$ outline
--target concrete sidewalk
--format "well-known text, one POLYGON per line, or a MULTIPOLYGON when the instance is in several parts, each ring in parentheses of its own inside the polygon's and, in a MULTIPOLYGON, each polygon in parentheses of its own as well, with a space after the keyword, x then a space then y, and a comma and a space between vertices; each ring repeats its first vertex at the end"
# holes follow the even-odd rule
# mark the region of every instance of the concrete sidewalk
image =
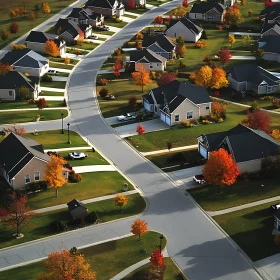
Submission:
MULTIPOLYGON (((211 216, 215 216, 229 213, 237 211, 260 205, 267 203, 277 201, 275 200, 280 200, 280 196, 275 196, 277 197, 274 197, 257 201, 255 202, 245 204, 238 206, 225 209, 217 211, 208 211, 207 213, 211 216)), ((264 187, 265 189, 265 186, 264 187)))
POLYGON ((125 11, 124 16, 127 14, 128 15, 137 16, 138 17, 142 15, 139 14, 125 11))
POLYGON ((121 20, 124 22, 130 23, 131 22, 135 20, 135 19, 129 17, 125 17, 125 15, 121 17, 121 20))
POLYGON ((52 81, 67 81, 68 77, 58 76, 53 76, 52 79, 52 81))
POLYGON ((41 87, 43 86, 40 87, 42 91, 48 91, 61 92, 65 92, 65 89, 58 88, 46 87, 41 87))
MULTIPOLYGON (((43 213, 56 210, 67 208, 67 204, 65 203, 66 204, 62 204, 54 206, 38 209, 33 209, 38 213, 43 213)), ((80 201, 85 204, 101 201, 111 199, 113 199, 118 193, 110 195, 95 198, 84 200, 80 201)), ((125 194, 127 196, 132 195, 138 193, 138 191, 136 190, 130 190, 132 191, 121 192, 121 194, 125 194)))
MULTIPOLYGON (((114 73, 114 71, 112 70, 101 70, 97 72, 99 73, 97 74, 103 74, 114 73)), ((124 73, 125 71, 125 69, 120 69, 119 71, 120 73, 124 73)), ((112 68, 114 64, 113 62, 112 66, 112 68)))
POLYGON ((73 170, 77 173, 86 173, 93 172, 110 171, 117 171, 117 170, 114 166, 110 165, 90 165, 86 166, 79 166, 73 167, 73 170))
MULTIPOLYGON (((64 96, 43 96, 43 98, 47 101, 63 101, 64 100, 64 96)), ((66 109, 68 107, 65 107, 62 109, 66 109)))
MULTIPOLYGON (((122 271, 118 274, 109 280, 120 280, 122 279, 129 274, 139 268, 150 262, 149 258, 147 258, 129 267, 122 271)), ((168 253, 166 249, 165 248, 162 252, 163 256, 165 257, 169 257, 168 253)))
POLYGON ((190 149, 194 149, 198 147, 198 144, 193 145, 185 146, 174 148, 173 147, 170 151, 167 149, 159 150, 148 152, 142 152, 140 153, 144 156, 154 155, 164 153, 171 153, 177 151, 187 150, 190 149))

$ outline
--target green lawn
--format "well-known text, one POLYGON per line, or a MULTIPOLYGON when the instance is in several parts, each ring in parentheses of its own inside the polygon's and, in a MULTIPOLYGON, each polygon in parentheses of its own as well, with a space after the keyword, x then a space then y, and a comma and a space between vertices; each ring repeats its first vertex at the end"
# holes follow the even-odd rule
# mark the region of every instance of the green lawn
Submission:
MULTIPOLYGON (((109 27, 111 26, 119 28, 122 28, 128 24, 127 22, 122 21, 118 23, 114 20, 116 19, 110 18, 106 18, 105 21, 106 26, 110 26, 109 27)), ((93 32, 94 34, 94 31, 93 32)))
POLYGON ((55 198, 55 190, 49 187, 46 191, 38 192, 40 193, 30 194, 28 197, 28 203, 32 209, 38 209, 61 204, 67 203, 75 198, 82 200, 118 193, 123 191, 123 184, 127 182, 129 186, 129 190, 133 190, 133 186, 121 175, 116 171, 99 172, 82 173, 82 178, 81 182, 68 184, 59 189, 59 198, 55 198))
MULTIPOLYGON (((164 280, 186 280, 185 276, 184 276, 172 260, 171 258, 167 257, 165 258, 164 259, 164 263, 167 267, 166 272, 165 270, 164 280)), ((137 269, 122 279, 123 280, 141 280, 146 279, 148 270, 153 270, 153 269, 150 264, 147 264, 137 269)))
POLYGON ((64 96, 64 92, 59 92, 49 91, 45 91, 44 89, 42 97, 45 96, 64 96))
POLYGON ((115 63, 113 62, 111 63, 104 63, 101 68, 100 70, 113 70, 113 67, 115 63))
MULTIPOLYGON (((92 50, 96 48, 96 47, 100 45, 99 43, 88 42, 84 41, 86 42, 83 42, 75 46, 77 48, 87 50, 92 50)), ((84 53, 86 54, 89 52, 84 53)))
MULTIPOLYGON (((21 230, 25 237, 17 240, 12 237, 16 230, 9 228, 4 228, 2 224, 0 226, 0 248, 4 248, 10 246, 15 245, 45 237, 53 234, 49 226, 50 222, 57 220, 63 222, 67 222, 71 219, 67 209, 58 210, 44 213, 34 216, 31 220, 32 226, 27 227, 21 230)), ((133 195, 129 196, 127 205, 124 207, 122 213, 119 207, 115 206, 115 205, 112 199, 91 203, 87 204, 88 211, 96 211, 103 222, 107 222, 113 220, 122 218, 138 214, 142 212, 145 208, 145 202, 143 198, 138 194, 133 195)))
POLYGON ((54 88, 65 89, 66 85, 66 81, 59 81, 45 82, 41 81, 40 84, 43 87, 49 87, 54 88))
POLYGON ((250 208, 218 216, 213 217, 215 220, 229 235, 245 252, 253 261, 256 261, 270 256, 279 253, 279 247, 275 245, 272 234, 273 226, 273 219, 272 214, 269 210, 269 206, 273 204, 280 202, 278 201, 273 202, 250 208))
MULTIPOLYGON (((74 54, 76 54, 78 51, 78 55, 83 56, 81 55, 86 55, 89 53, 87 52, 89 51, 83 50, 80 50, 80 46, 82 48, 82 46, 83 45, 79 46, 78 45, 74 47, 68 47, 67 49, 67 53, 74 54), (79 51, 78 49, 76 48, 79 48, 79 51)), ((79 61, 78 57, 76 55, 76 60, 79 61)))
POLYGON ((71 70, 75 67, 72 65, 67 65, 59 63, 54 62, 50 62, 49 65, 50 67, 54 68, 58 68, 71 70))
POLYGON ((172 1, 170 0, 165 0, 161 1, 155 0, 147 0, 147 4, 154 5, 155 6, 159 6, 163 4, 172 1))
POLYGON ((96 165, 108 165, 109 163, 97 152, 92 152, 92 150, 81 150, 81 152, 83 152, 87 154, 88 155, 85 159, 81 160, 73 160, 68 157, 68 153, 73 151, 58 152, 60 153, 58 154, 62 156, 73 166, 77 166, 96 165))
POLYGON ((250 180, 246 181, 238 180, 234 185, 222 187, 222 192, 220 193, 218 192, 217 187, 210 185, 201 186, 201 187, 188 190, 188 192, 200 205, 204 210, 209 211, 215 211, 233 207, 257 201, 268 198, 274 197, 280 195, 280 184, 279 179, 260 179, 256 180, 250 180))
MULTIPOLYGON (((37 105, 35 104, 30 104, 26 101, 12 101, 10 102, 0 102, 0 110, 21 109, 24 108, 37 108, 37 105)), ((47 101, 48 108, 49 107, 63 107, 63 102, 61 101, 47 101)))
MULTIPOLYGON (((56 57, 52 57, 54 58, 49 58, 50 60, 50 62, 54 62, 54 63, 58 62, 59 63, 63 63, 64 65, 65 59, 66 58, 56 57)), ((78 63, 78 61, 73 59, 70 59, 70 64, 74 64, 74 65, 78 63)))
POLYGON ((124 16, 130 18, 135 19, 139 17, 137 16, 136 16, 128 14, 125 13, 124 16))
POLYGON ((111 35, 115 34, 115 32, 102 30, 97 29, 93 29, 92 32, 94 34, 100 34, 107 35, 111 35))
POLYGON ((139 14, 143 14, 147 12, 148 11, 150 10, 146 8, 138 8, 136 9, 126 9, 125 11, 134 13, 139 14))
MULTIPOLYGON (((61 130, 39 131, 39 135, 36 135, 36 136, 31 133, 27 133, 26 136, 37 141, 38 143, 42 144, 44 149, 53 149, 73 147, 85 147, 89 145, 75 132, 70 130, 69 133, 71 144, 67 143, 68 139, 67 132, 65 128, 65 133, 61 135, 61 130)), ((70 128, 71 130, 71 125, 70 128)))
POLYGON ((61 112, 63 112, 65 117, 69 114, 67 110, 38 110, 35 111, 27 111, 7 112, 0 112, 0 120, 1 124, 8 124, 16 122, 16 123, 35 122, 38 115, 42 116, 41 117, 40 121, 45 121, 59 119, 60 117, 61 112))
MULTIPOLYGON (((113 94, 116 99, 114 100, 105 100, 99 96, 98 99, 99 103, 101 111, 102 111, 103 117, 108 118, 106 117, 111 117, 130 112, 133 110, 128 106, 128 100, 130 96, 137 96, 139 104, 141 103, 143 94, 140 87, 133 84, 131 80, 126 81, 112 81, 105 87, 109 90, 109 94, 113 94)), ((147 88, 143 91, 147 92, 151 89, 157 87, 156 83, 154 82, 147 86, 147 88)), ((121 74, 120 78, 126 77, 125 74, 121 74)), ((102 86, 98 86, 97 91, 104 87, 102 86)))

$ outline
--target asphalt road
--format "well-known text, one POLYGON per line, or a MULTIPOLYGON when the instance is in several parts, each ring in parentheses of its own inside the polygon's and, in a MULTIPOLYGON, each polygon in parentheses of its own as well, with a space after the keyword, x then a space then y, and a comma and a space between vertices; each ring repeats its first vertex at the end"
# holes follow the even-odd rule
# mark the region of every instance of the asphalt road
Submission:
MULTIPOLYGON (((187 277, 191 280, 205 280, 212 279, 229 280, 236 279, 247 280, 260 279, 250 265, 219 229, 205 216, 201 210, 160 171, 131 148, 113 132, 100 115, 96 98, 95 85, 97 71, 114 49, 121 46, 124 41, 128 40, 139 30, 150 22, 159 14, 164 13, 171 8, 182 2, 181 0, 174 0, 166 5, 150 11, 123 29, 91 54, 76 68, 71 77, 68 89, 69 104, 71 109, 71 117, 76 124, 76 128, 85 136, 128 177, 141 189, 147 201, 148 207, 142 218, 148 222, 149 229, 161 232, 168 238, 167 250, 169 254, 187 277)), ((43 258, 49 253, 57 249, 62 243, 67 248, 85 246, 100 241, 118 237, 129 233, 131 223, 136 217, 90 227, 22 245, 11 249, 0 250, 0 267, 5 267, 43 258)), ((49 128, 47 123, 39 123, 37 129, 49 128)))

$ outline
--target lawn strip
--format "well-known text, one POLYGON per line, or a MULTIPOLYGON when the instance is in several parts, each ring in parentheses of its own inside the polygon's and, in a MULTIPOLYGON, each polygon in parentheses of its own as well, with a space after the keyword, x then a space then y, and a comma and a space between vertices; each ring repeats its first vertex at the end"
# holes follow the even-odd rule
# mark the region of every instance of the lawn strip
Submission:
POLYGON ((45 82, 41 81, 40 84, 41 87, 47 87, 54 88, 65 89, 66 85, 66 81, 59 81, 45 82))
MULTIPOLYGON (((33 104, 29 103, 26 101, 12 101, 10 102, 0 102, 0 110, 4 110, 19 109, 33 108, 37 108, 37 104, 33 104)), ((58 107, 63 107, 63 102, 61 101, 46 101, 49 108, 58 107)), ((40 112, 42 111, 37 111, 40 112)))
POLYGON ((72 70, 74 67, 75 66, 63 64, 53 62, 49 62, 49 66, 52 68, 65 69, 72 70))
POLYGON ((60 92, 48 91, 45 90, 41 92, 44 93, 39 97, 43 98, 45 96, 64 96, 64 92, 60 92))

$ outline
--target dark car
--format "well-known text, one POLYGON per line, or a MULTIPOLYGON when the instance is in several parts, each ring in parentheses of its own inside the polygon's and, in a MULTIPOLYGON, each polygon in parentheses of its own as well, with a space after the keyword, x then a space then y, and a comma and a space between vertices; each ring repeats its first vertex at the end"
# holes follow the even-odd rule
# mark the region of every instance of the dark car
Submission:
POLYGON ((270 210, 273 212, 278 211, 276 210, 280 209, 280 204, 275 204, 270 206, 270 210))
POLYGON ((58 152, 54 151, 49 151, 46 153, 50 156, 51 155, 53 155, 57 157, 59 156, 58 152))

